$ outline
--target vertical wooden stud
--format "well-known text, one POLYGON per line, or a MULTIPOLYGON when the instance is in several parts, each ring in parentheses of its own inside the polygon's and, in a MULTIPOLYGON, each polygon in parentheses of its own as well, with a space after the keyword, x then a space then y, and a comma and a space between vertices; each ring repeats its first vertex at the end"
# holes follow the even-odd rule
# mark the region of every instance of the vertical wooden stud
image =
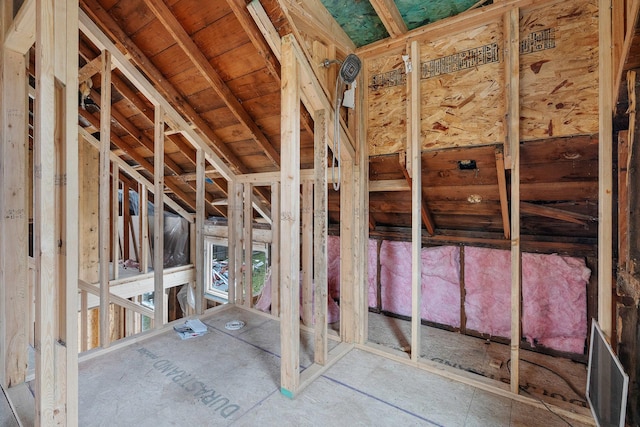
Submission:
POLYGON ((354 162, 345 156, 340 161, 341 166, 340 205, 340 334, 343 341, 350 343, 355 342, 357 329, 356 309, 355 268, 355 255, 356 249, 354 236, 355 232, 355 197, 354 162))
POLYGON ((308 180, 302 182, 302 274, 302 320, 304 324, 309 326, 313 324, 313 233, 313 182, 308 180))
POLYGON ((280 317, 280 220, 280 186, 279 182, 271 183, 271 212, 272 220, 271 229, 272 233, 271 254, 271 314, 277 317, 280 317))
POLYGON ((28 198, 28 101, 26 64, 25 55, 5 48, 0 53, 1 57, 0 62, 0 91, 2 103, 2 110, 0 138, 0 180, 2 184, 0 191, 0 269, 0 381, 5 388, 24 382, 26 374, 30 302, 28 252, 28 217, 29 213, 28 198))
POLYGON ((242 286, 242 264, 243 260, 242 256, 243 250, 242 240, 243 222, 243 209, 242 205, 243 189, 242 183, 234 181, 229 184, 229 199, 230 203, 229 210, 229 235, 228 239, 229 249, 229 285, 228 302, 234 304, 242 304, 243 289, 242 286))
POLYGON ((520 232, 520 142, 519 84, 520 80, 519 71, 519 8, 515 8, 505 14, 504 20, 506 45, 505 52, 505 59, 507 70, 507 135, 507 140, 505 146, 509 147, 511 170, 511 370, 510 385, 512 393, 519 394, 519 353, 521 334, 521 261, 520 232))
POLYGON ((100 345, 108 348, 110 341, 109 324, 110 320, 109 311, 109 259, 110 237, 109 233, 110 215, 109 193, 110 185, 110 162, 111 98, 111 54, 105 50, 102 54, 101 85, 100 135, 100 172, 99 221, 100 269, 100 345))
POLYGON ((613 285, 612 280, 613 272, 612 249, 613 242, 612 233, 613 180, 612 137, 613 130, 612 125, 613 100, 612 85, 612 27, 611 0, 599 0, 599 96, 599 174, 598 234, 598 322, 604 334, 608 337, 612 337, 613 327, 612 315, 613 309, 613 285))
POLYGON ((192 239, 195 239, 195 257, 196 275, 195 298, 195 308, 196 314, 203 314, 204 282, 205 274, 212 274, 202 269, 205 265, 204 254, 205 250, 204 245, 204 223, 206 210, 205 203, 205 157, 204 150, 200 149, 196 153, 196 210, 195 235, 192 234, 192 239))
POLYGON ((111 166, 111 213, 110 217, 111 221, 111 270, 112 268, 111 276, 112 280, 117 280, 119 276, 120 245, 119 226, 119 187, 120 183, 119 178, 119 166, 114 162, 111 166))
POLYGON ((149 255, 149 251, 150 247, 149 242, 148 206, 148 193, 147 186, 143 184, 140 184, 139 189, 139 204, 140 226, 140 261, 139 259, 140 267, 140 271, 144 274, 148 273, 149 255))
POLYGON ((420 129, 421 125, 420 102, 420 77, 418 64, 420 64, 420 51, 418 41, 412 41, 410 47, 411 61, 414 67, 409 76, 410 95, 408 105, 410 112, 408 127, 408 145, 410 145, 412 178, 411 192, 412 196, 412 312, 411 357, 412 361, 417 362, 420 356, 421 342, 421 310, 422 292, 421 279, 422 261, 421 257, 422 241, 422 190, 421 145, 420 129))
POLYGON ((314 123, 314 195, 313 256, 314 265, 313 270, 314 294, 315 340, 314 362, 323 365, 327 362, 328 349, 327 342, 328 279, 327 262, 328 257, 327 250, 328 213, 327 176, 327 152, 328 134, 327 115, 325 110, 319 110, 315 112, 314 123))
POLYGON ((299 364, 300 330, 299 315, 299 268, 300 252, 299 248, 300 236, 300 199, 299 194, 300 182, 300 107, 299 68, 292 45, 292 34, 282 38, 281 81, 281 150, 282 154, 281 177, 281 255, 280 259, 281 275, 281 393, 292 398, 297 391, 300 379, 299 364))
POLYGON ((163 281, 164 259, 164 147, 164 113, 162 107, 156 105, 154 117, 154 240, 153 257, 154 279, 154 325, 156 329, 162 328, 165 318, 165 295, 163 281))
POLYGON ((253 299, 252 290, 253 265, 252 260, 253 245, 252 228, 253 219, 252 192, 252 187, 251 183, 244 183, 244 190, 243 203, 244 209, 244 228, 243 232, 244 254, 244 305, 251 308, 253 299))
POLYGON ((356 90, 356 107, 354 111, 354 119, 356 134, 356 172, 354 177, 356 194, 355 225, 355 238, 358 255, 356 258, 356 297, 355 301, 356 313, 356 342, 362 344, 366 343, 368 336, 368 314, 369 302, 368 298, 369 260, 369 186, 369 156, 367 140, 366 111, 364 99, 366 80, 362 72, 358 78, 358 82, 356 90))

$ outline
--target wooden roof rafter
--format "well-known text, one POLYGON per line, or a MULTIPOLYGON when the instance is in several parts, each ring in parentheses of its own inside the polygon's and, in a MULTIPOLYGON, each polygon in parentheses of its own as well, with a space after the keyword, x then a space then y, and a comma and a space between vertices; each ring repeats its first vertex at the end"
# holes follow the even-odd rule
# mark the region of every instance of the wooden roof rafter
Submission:
MULTIPOLYGON (((244 0, 227 0, 229 6, 260 56, 264 59, 265 66, 268 72, 279 85, 281 76, 280 69, 280 64, 273 52, 248 11, 244 0)), ((314 122, 311 116, 303 105, 301 108, 301 118, 302 124, 306 131, 313 135, 314 122)))
POLYGON ((369 0, 372 6, 381 20, 387 31, 392 38, 395 38, 403 35, 407 33, 408 29, 395 3, 391 0, 369 0))

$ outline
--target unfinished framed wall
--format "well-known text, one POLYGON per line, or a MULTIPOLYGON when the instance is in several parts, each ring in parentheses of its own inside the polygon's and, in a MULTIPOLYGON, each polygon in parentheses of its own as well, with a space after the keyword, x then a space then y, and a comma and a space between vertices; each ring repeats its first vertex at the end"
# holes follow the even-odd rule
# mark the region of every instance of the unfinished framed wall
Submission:
MULTIPOLYGON (((533 209, 527 199, 530 190, 521 188, 520 147, 529 144, 558 144, 553 138, 581 135, 601 138, 600 188, 607 188, 606 179, 612 175, 603 150, 607 152, 607 105, 601 96, 610 91, 604 82, 610 81, 602 58, 610 55, 606 28, 598 30, 598 24, 609 20, 598 1, 544 2, 533 6, 515 1, 498 8, 487 7, 480 13, 449 19, 409 33, 405 36, 361 48, 357 52, 365 58, 367 125, 367 143, 371 157, 399 158, 408 175, 416 167, 413 163, 414 138, 419 139, 418 151, 437 154, 459 148, 495 147, 499 179, 489 199, 493 203, 494 215, 501 215, 505 238, 503 242, 511 246, 511 338, 512 346, 511 393, 519 393, 518 356, 521 325, 521 209, 533 209), (411 136, 412 120, 419 123, 419 131, 411 136), (414 42, 419 45, 419 60, 414 59, 414 42), (416 85, 420 86, 418 96, 413 92, 416 85), (573 42, 577 33, 581 42, 573 42), (419 108, 413 105, 417 97, 419 108)), ((611 248, 606 243, 607 197, 601 198, 601 226, 599 266, 599 306, 602 310, 598 318, 607 325, 611 314, 610 289, 611 278, 602 272, 611 256, 611 248)), ((409 191, 413 186, 383 180, 374 182, 376 191, 409 191)), ((430 222, 425 220, 412 223, 412 241, 421 240, 420 230, 430 222)), ((411 200, 412 213, 419 212, 425 194, 413 194, 411 200)), ((420 317, 417 313, 413 317, 414 333, 420 317)), ((413 336, 412 348, 419 343, 413 336)), ((420 251, 420 242, 412 253, 420 251)), ((420 299, 414 294, 413 304, 420 299)))

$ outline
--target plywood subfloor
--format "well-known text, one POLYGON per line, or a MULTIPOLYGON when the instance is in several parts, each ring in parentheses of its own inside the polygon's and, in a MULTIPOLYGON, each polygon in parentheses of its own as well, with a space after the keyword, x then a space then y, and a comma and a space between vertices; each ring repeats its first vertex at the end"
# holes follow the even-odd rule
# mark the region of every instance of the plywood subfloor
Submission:
MULTIPOLYGON (((508 384, 510 380, 510 349, 507 345, 427 326, 421 325, 421 358, 508 384)), ((575 412, 587 412, 587 403, 584 395, 586 388, 587 365, 563 358, 549 356, 526 350, 520 350, 520 382, 522 395, 542 400, 547 403, 575 412)), ((411 338, 411 322, 396 318, 374 313, 369 313, 369 341, 400 351, 409 351, 411 338)))
MULTIPOLYGON (((80 426, 234 425, 238 426, 413 425, 466 426, 567 425, 546 411, 485 392, 362 350, 353 349, 292 401, 280 394, 280 346, 278 322, 262 315, 238 308, 231 308, 203 319, 210 331, 204 336, 183 341, 170 331, 83 362, 79 366, 80 401, 80 426), (237 319, 247 323, 243 329, 232 331, 225 329, 226 322, 237 319)), ((310 336, 302 332, 301 367, 309 366, 312 347, 310 336)))

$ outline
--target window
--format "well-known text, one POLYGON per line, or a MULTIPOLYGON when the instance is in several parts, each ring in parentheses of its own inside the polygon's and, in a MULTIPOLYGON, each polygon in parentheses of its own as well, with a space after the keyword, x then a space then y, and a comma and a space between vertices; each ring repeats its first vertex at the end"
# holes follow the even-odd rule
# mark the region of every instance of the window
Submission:
MULTIPOLYGON (((210 299, 222 303, 228 303, 229 276, 229 253, 227 241, 219 238, 207 237, 205 240, 205 296, 210 299)), ((252 254, 252 293, 254 297, 261 293, 267 274, 269 261, 268 256, 268 252, 269 246, 266 244, 254 243, 252 254)))

